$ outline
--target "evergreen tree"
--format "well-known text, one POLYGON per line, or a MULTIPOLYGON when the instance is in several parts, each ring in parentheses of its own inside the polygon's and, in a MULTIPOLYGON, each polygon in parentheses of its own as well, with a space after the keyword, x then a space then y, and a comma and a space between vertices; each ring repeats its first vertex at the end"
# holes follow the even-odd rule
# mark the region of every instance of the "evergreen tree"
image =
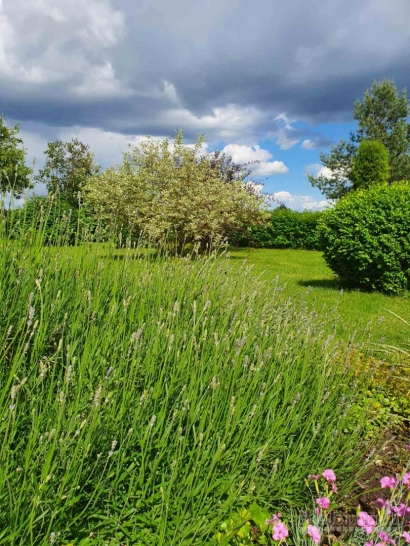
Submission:
POLYGON ((380 82, 374 81, 370 89, 366 91, 362 102, 356 100, 354 108, 354 119, 359 123, 356 131, 351 133, 348 141, 341 140, 338 145, 332 146, 328 154, 321 152, 320 158, 324 166, 331 170, 332 177, 307 175, 313 186, 318 187, 325 196, 331 199, 338 199, 354 188, 352 170, 353 164, 358 151, 358 146, 362 140, 369 140, 381 142, 387 150, 389 158, 390 169, 388 182, 391 183, 398 180, 410 179, 410 125, 407 120, 410 115, 410 108, 405 88, 399 96, 394 80, 385 79, 380 82))
POLYGON ((375 184, 382 184, 386 185, 388 183, 390 174, 389 157, 386 147, 380 141, 372 140, 362 140, 359 145, 356 157, 353 162, 351 176, 354 189, 366 189, 375 184))

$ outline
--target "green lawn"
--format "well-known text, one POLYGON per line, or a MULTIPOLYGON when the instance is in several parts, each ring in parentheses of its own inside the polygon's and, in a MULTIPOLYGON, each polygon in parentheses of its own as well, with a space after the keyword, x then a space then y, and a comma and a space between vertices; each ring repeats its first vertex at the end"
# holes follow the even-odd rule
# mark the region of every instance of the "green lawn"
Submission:
POLYGON ((390 313, 390 311, 410 321, 410 294, 400 297, 387 296, 379 293, 367 293, 355 290, 341 292, 338 282, 332 272, 326 265, 320 252, 299 250, 259 249, 243 249, 239 250, 231 250, 231 262, 241 264, 246 260, 253 268, 254 274, 261 275, 267 282, 274 281, 278 275, 280 284, 291 297, 308 292, 307 300, 315 302, 316 310, 321 311, 325 303, 327 309, 336 307, 341 317, 339 333, 347 337, 356 330, 360 336, 368 324, 372 321, 370 328, 372 341, 379 342, 383 337, 385 343, 402 346, 410 341, 410 331, 405 324, 390 313))

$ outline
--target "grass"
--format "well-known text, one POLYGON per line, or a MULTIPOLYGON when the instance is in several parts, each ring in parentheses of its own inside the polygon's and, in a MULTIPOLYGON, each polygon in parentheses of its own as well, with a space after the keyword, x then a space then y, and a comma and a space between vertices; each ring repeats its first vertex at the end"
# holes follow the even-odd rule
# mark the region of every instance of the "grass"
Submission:
POLYGON ((409 321, 410 315, 410 294, 400 297, 387 296, 380 293, 368 293, 355 290, 341 292, 337 280, 330 269, 326 265, 320 252, 299 250, 251 249, 231 250, 231 261, 238 266, 245 260, 252 266, 254 274, 259 275, 269 283, 275 282, 278 275, 280 284, 285 286, 285 293, 293 298, 304 293, 307 300, 314 305, 319 312, 323 313, 336 307, 340 317, 338 324, 338 335, 345 340, 357 331, 360 335, 367 330, 369 323, 372 323, 370 330, 370 338, 372 342, 377 343, 382 342, 402 347, 409 342, 408 330, 390 311, 409 321))
POLYGON ((45 248, 37 235, 28 240, 11 240, 3 235, 0 244, 0 545, 44 545, 55 539, 58 544, 116 544, 179 545, 214 544, 217 528, 228 515, 255 500, 270 509, 288 504, 299 507, 306 501, 304 477, 330 466, 347 479, 341 498, 351 483, 348 477, 361 466, 361 411, 357 405, 361 386, 335 336, 337 325, 334 315, 319 315, 304 296, 291 301, 270 278, 266 284, 237 262, 223 258, 162 260, 127 250, 116 252, 96 244, 73 248, 45 248))

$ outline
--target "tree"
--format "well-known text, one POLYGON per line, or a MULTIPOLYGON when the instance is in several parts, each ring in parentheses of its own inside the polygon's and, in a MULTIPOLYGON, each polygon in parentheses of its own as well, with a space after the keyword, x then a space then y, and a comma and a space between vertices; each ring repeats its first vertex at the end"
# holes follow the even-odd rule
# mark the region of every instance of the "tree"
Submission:
POLYGON ((124 156, 123 165, 108 169, 102 173, 89 179, 85 188, 85 198, 107 218, 112 217, 116 222, 158 244, 165 241, 171 244, 178 254, 186 242, 199 243, 202 249, 217 245, 233 229, 246 231, 253 224, 263 217, 263 197, 248 190, 242 176, 225 176, 223 170, 215 164, 215 157, 198 156, 204 137, 200 136, 193 148, 184 145, 182 132, 178 132, 172 149, 167 138, 159 142, 148 138, 135 148, 131 148, 124 156))
POLYGON ((94 156, 90 151, 89 146, 81 142, 77 139, 73 139, 69 142, 55 141, 48 144, 45 153, 46 159, 44 168, 39 171, 35 178, 36 181, 45 184, 49 193, 57 194, 75 208, 79 207, 79 200, 78 193, 82 191, 84 185, 89 178, 97 174, 101 168, 94 163, 94 156))
POLYGON ((353 161, 351 175, 354 189, 366 189, 375 184, 387 184, 390 176, 389 156, 386 147, 380 141, 372 140, 362 140, 359 145, 357 154, 353 161))
POLYGON ((353 189, 352 172, 353 162, 357 154, 358 146, 362 140, 375 140, 382 143, 386 148, 389 156, 390 172, 388 183, 404 179, 410 178, 410 126, 407 120, 410 114, 410 108, 405 88, 399 96, 394 80, 385 79, 379 82, 374 81, 370 89, 366 91, 362 102, 356 99, 354 107, 354 119, 359 123, 356 132, 352 132, 348 141, 341 140, 338 145, 332 146, 328 154, 321 152, 320 158, 324 166, 331 170, 332 175, 328 177, 323 175, 316 177, 308 175, 309 180, 313 186, 318 187, 325 196, 331 199, 338 199, 353 189))
POLYGON ((27 151, 23 146, 23 142, 19 135, 19 125, 17 124, 11 129, 5 124, 2 116, 0 116, 0 192, 11 192, 17 199, 25 189, 32 187, 31 179, 32 169, 26 166, 25 161, 27 151))

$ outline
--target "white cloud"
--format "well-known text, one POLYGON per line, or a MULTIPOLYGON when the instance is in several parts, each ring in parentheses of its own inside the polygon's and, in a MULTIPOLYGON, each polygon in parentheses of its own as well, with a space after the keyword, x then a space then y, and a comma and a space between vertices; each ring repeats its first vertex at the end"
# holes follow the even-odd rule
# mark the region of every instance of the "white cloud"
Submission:
POLYGON ((68 90, 72 89, 75 94, 95 97, 101 84, 104 96, 109 92, 110 97, 114 91, 117 96, 121 86, 115 77, 114 71, 107 57, 107 51, 117 45, 125 32, 125 19, 122 13, 113 7, 110 0, 59 0, 58 6, 54 0, 13 0, 4 4, 0 12, 0 74, 3 79, 14 85, 24 84, 49 85, 54 83, 65 84, 68 90), (95 85, 89 85, 93 80, 95 85))
POLYGON ((316 146, 314 142, 310 139, 305 139, 302 143, 301 147, 304 149, 309 150, 314 149, 316 146))
POLYGON ((249 166, 252 171, 252 175, 257 176, 272 176, 278 174, 283 174, 289 171, 288 167, 281 161, 268 161, 272 158, 272 154, 267 150, 263 149, 258 145, 251 146, 235 144, 228 144, 223 148, 222 152, 231 157, 234 162, 240 164, 255 161, 259 161, 259 163, 249 166))
MULTIPOLYGON (((212 113, 201 116, 196 115, 186 108, 180 106, 164 109, 159 113, 157 117, 153 116, 152 122, 164 128, 168 128, 173 131, 177 128, 181 127, 205 134, 213 140, 235 141, 255 141, 255 128, 263 121, 264 115, 262 111, 252 107, 243 107, 233 104, 229 104, 223 107, 212 108, 212 113)), ((177 102, 177 92, 173 93, 173 100, 177 102)))
POLYGON ((280 148, 285 150, 291 148, 296 145, 299 141, 299 139, 297 138, 293 138, 289 137, 287 133, 284 131, 280 131, 278 134, 276 141, 280 148))
POLYGON ((94 100, 102 98, 118 97, 125 97, 135 94, 132 90, 123 85, 121 81, 116 78, 113 68, 110 62, 105 63, 107 64, 91 67, 80 84, 72 86, 72 91, 73 95, 84 98, 89 98, 94 100))
POLYGON ((267 150, 261 149, 259 145, 250 146, 235 144, 229 144, 224 147, 223 152, 232 157, 233 161, 236 163, 242 164, 251 161, 259 160, 260 161, 265 162, 272 158, 272 154, 267 150))
POLYGON ((332 201, 324 199, 318 200, 311 196, 301 195, 293 195, 286 191, 280 191, 272 194, 273 198, 277 200, 284 203, 288 207, 295 210, 314 210, 312 211, 323 210, 332 205, 332 201))
POLYGON ((291 134, 296 130, 290 125, 292 124, 285 113, 281 113, 276 117, 274 121, 282 127, 276 132, 276 141, 281 149, 289 149, 296 145, 300 140, 291 134))
POLYGON ((312 164, 306 166, 305 170, 307 174, 310 174, 316 177, 321 176, 323 176, 327 178, 331 178, 334 174, 331 169, 321 164, 312 164))
POLYGON ((281 161, 274 161, 270 162, 262 162, 259 164, 257 164, 251 169, 254 176, 271 176, 279 174, 285 174, 289 172, 289 168, 281 161))

